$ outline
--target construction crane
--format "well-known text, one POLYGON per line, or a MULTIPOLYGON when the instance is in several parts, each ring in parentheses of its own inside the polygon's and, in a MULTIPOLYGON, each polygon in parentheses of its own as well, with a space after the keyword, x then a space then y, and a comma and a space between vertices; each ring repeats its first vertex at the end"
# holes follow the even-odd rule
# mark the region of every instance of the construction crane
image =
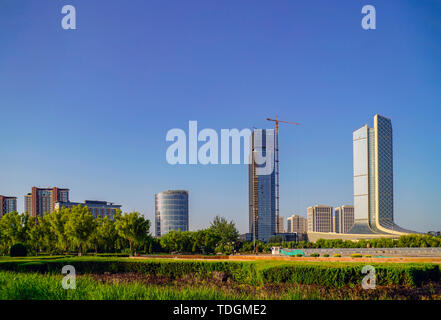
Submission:
POLYGON ((280 196, 279 189, 279 173, 280 175, 279 168, 279 136, 278 131, 279 133, 279 123, 283 123, 295 125, 300 125, 300 123, 295 122, 291 122, 279 120, 277 116, 276 115, 276 119, 267 118, 266 120, 275 122, 276 140, 276 153, 275 157, 276 169, 276 233, 279 232, 280 228, 279 219, 280 215, 279 208, 279 200, 280 196))

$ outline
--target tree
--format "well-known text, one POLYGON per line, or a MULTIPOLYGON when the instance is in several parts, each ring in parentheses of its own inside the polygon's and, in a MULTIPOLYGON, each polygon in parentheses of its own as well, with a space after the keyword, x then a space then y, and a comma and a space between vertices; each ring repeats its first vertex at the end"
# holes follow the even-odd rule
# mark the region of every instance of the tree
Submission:
POLYGON ((44 240, 44 234, 42 226, 39 223, 37 218, 35 217, 36 218, 31 218, 29 221, 29 226, 27 231, 28 241, 27 245, 30 250, 37 255, 38 255, 38 253, 42 248, 44 245, 43 238, 44 240))
POLYGON ((70 212, 71 211, 65 226, 66 233, 67 237, 71 240, 74 245, 78 246, 78 255, 81 256, 84 250, 85 250, 89 247, 91 243, 91 239, 96 231, 97 223, 87 207, 79 205, 71 208, 70 212))
POLYGON ((125 239, 129 242, 130 252, 133 255, 133 249, 147 240, 149 236, 150 222, 149 220, 145 218, 137 212, 133 212, 131 213, 125 213, 116 217, 115 227, 118 234, 121 238, 125 239))
POLYGON ((29 227, 29 214, 19 214, 16 212, 12 212, 4 215, 0 220, 0 248, 4 255, 6 254, 11 246, 18 243, 22 243, 24 244, 28 241, 28 236, 27 232, 29 227))
POLYGON ((239 233, 235 226, 235 223, 232 221, 228 222, 224 217, 216 216, 212 222, 210 228, 209 228, 216 239, 217 243, 218 252, 225 252, 230 253, 234 250, 234 246, 238 240, 239 233))
POLYGON ((116 248, 116 244, 118 236, 118 233, 115 226, 115 221, 106 217, 97 219, 97 223, 96 242, 96 246, 101 248, 106 252, 114 252, 116 248))
POLYGON ((61 208, 56 210, 49 214, 44 215, 44 218, 49 225, 51 231, 55 237, 56 240, 55 245, 51 245, 52 249, 57 249, 61 251, 68 251, 71 245, 70 240, 66 232, 65 228, 68 220, 73 208, 61 208))

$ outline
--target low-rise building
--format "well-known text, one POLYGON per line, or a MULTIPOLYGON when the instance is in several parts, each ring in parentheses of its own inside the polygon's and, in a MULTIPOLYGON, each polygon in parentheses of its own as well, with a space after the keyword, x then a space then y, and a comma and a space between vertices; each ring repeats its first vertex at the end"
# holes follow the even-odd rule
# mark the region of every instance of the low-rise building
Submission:
POLYGON ((350 205, 344 205, 334 209, 334 232, 339 233, 346 233, 353 227, 354 223, 354 206, 350 205))
POLYGON ((276 233, 285 233, 284 221, 284 217, 282 216, 278 216, 277 219, 278 219, 278 223, 276 225, 276 233))
POLYGON ((316 206, 308 207, 307 210, 308 232, 323 232, 328 233, 333 232, 333 207, 322 205, 314 205, 316 206))
POLYGON ((113 220, 117 212, 121 209, 121 205, 116 205, 112 203, 105 201, 87 200, 83 203, 69 202, 58 202, 54 205, 56 210, 62 208, 62 207, 69 208, 80 205, 88 207, 89 211, 95 218, 100 217, 102 218, 107 217, 113 220))
POLYGON ((305 217, 298 215, 295 214, 293 215, 287 219, 287 232, 290 233, 307 233, 307 220, 305 217))

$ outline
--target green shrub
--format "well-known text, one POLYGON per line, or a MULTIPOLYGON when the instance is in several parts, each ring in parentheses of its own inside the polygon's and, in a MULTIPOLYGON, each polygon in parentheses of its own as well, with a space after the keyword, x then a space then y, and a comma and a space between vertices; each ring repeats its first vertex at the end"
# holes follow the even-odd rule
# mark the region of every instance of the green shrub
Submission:
POLYGON ((325 254, 322 256, 326 257, 329 257, 329 254, 325 254))
POLYGON ((356 253, 355 254, 351 254, 350 257, 355 258, 361 258, 362 256, 362 254, 356 253))
POLYGON ((12 245, 10 249, 10 256, 13 257, 23 257, 27 256, 27 250, 26 246, 20 243, 19 243, 12 245))
POLYGON ((332 256, 334 257, 342 257, 340 256, 342 255, 337 253, 332 256))
POLYGON ((311 252, 310 257, 318 257, 321 255, 318 253, 312 253, 311 252))
POLYGON ((372 258, 372 255, 365 255, 366 258, 372 258))
POLYGON ((295 257, 303 257, 303 254, 299 253, 295 255, 297 256, 295 257))
MULTIPOLYGON (((230 279, 236 282, 253 285, 268 283, 294 283, 311 284, 331 287, 354 286, 359 286, 364 276, 361 271, 365 263, 349 263, 290 261, 231 261, 225 260, 219 261, 152 259, 141 260, 122 258, 101 258, 97 257, 65 258, 48 258, 42 259, 32 259, 28 258, 16 260, 0 260, 0 270, 19 272, 34 272, 54 274, 61 274, 61 270, 64 265, 73 265, 79 274, 101 274, 106 272, 115 273, 139 273, 154 276, 161 276, 171 279, 177 279, 184 276, 193 275, 199 277, 212 277, 217 273, 221 273, 224 279, 230 279)), ((388 263, 384 264, 372 263, 376 271, 376 285, 391 285, 418 286, 424 282, 440 282, 440 266, 436 264, 394 264, 388 263)))

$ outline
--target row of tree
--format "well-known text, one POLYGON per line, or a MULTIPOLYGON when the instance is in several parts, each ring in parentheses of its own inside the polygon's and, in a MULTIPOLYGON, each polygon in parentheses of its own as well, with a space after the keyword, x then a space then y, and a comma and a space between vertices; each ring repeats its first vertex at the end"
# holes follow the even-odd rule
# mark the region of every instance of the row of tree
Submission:
POLYGON ((50 253, 63 253, 77 251, 80 256, 89 249, 98 252, 113 252, 126 249, 131 252, 135 249, 140 247, 151 239, 149 234, 150 222, 137 212, 125 213, 118 212, 114 220, 106 218, 94 218, 87 207, 79 205, 71 208, 62 208, 42 217, 34 218, 26 214, 19 214, 15 212, 5 214, 0 220, 0 254, 6 254, 11 246, 18 243, 26 245, 29 250, 36 254, 43 251, 50 253))
POLYGON ((219 253, 230 254, 237 251, 242 253, 261 252, 269 252, 272 246, 279 246, 287 248, 363 248, 370 247, 374 248, 387 247, 441 247, 441 237, 436 237, 429 235, 412 235, 402 236, 398 239, 383 238, 357 241, 329 240, 320 239, 314 243, 305 241, 295 242, 285 242, 279 237, 272 237, 268 243, 239 241, 239 233, 233 221, 228 221, 224 218, 216 216, 208 229, 196 231, 172 231, 159 238, 153 238, 150 233, 150 221, 137 212, 125 213, 118 212, 113 219, 105 218, 94 218, 87 207, 79 205, 71 208, 62 208, 38 218, 33 218, 26 214, 19 214, 15 212, 6 214, 0 219, 0 254, 8 254, 10 247, 18 243, 24 244, 34 255, 43 252, 54 254, 60 254, 76 252, 80 255, 89 251, 97 253, 132 253, 136 252, 153 253, 168 252, 208 254, 219 253))
POLYGON ((194 253, 210 254, 213 253, 221 253, 230 254, 237 250, 240 246, 239 237, 239 233, 233 221, 228 221, 224 218, 216 216, 208 229, 196 231, 187 231, 183 232, 179 231, 171 231, 160 238, 161 251, 169 252, 194 253))
POLYGON ((371 240, 362 239, 358 241, 354 241, 338 239, 332 239, 328 240, 324 239, 319 239, 315 242, 308 242, 304 241, 294 242, 284 242, 277 238, 270 239, 270 244, 274 246, 280 246, 288 248, 383 248, 406 247, 441 247, 441 238, 426 234, 411 234, 401 236, 397 239, 385 238, 369 239, 371 240))
POLYGON ((136 250, 148 253, 160 252, 203 253, 232 253, 239 245, 238 238, 239 234, 233 222, 220 217, 216 216, 208 229, 192 232, 172 231, 158 239, 151 236, 150 231, 150 221, 137 212, 125 213, 118 212, 113 219, 99 217, 95 219, 86 206, 79 205, 71 208, 62 208, 44 216, 36 218, 31 217, 27 214, 19 214, 15 212, 5 214, 0 220, 0 254, 7 255, 11 246, 18 243, 24 244, 34 255, 43 252, 57 254, 76 252, 80 255, 88 251, 99 253, 108 253, 121 252, 133 254, 136 250))

